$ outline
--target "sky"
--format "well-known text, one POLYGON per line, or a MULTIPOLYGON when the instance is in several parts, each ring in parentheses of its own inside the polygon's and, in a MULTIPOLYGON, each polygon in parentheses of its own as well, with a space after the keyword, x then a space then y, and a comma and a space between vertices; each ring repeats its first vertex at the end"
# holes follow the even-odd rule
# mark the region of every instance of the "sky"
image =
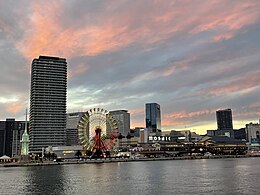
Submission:
POLYGON ((161 105, 162 121, 162 130, 178 130, 189 129, 201 134, 205 133, 207 129, 216 129, 216 109, 232 108, 234 128, 241 128, 250 122, 258 122, 260 115, 260 0, 140 0, 136 1, 130 0, 68 0, 30 0, 10 1, 0 0, 0 121, 8 118, 25 119, 25 108, 29 106, 30 82, 30 69, 32 60, 42 55, 59 56, 67 59, 68 65, 68 87, 67 112, 85 111, 98 107, 110 110, 127 109, 131 115, 131 127, 144 126, 144 113, 145 103, 155 102, 161 105))

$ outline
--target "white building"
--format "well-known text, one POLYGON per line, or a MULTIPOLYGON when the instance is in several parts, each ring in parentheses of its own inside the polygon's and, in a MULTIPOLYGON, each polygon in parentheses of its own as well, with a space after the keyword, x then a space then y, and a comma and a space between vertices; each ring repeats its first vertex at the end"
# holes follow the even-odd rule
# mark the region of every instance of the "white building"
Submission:
POLYGON ((246 129, 245 127, 247 138, 248 144, 248 148, 251 152, 255 152, 260 151, 260 120, 258 125, 258 123, 253 124, 253 123, 246 124, 246 129))
POLYGON ((148 136, 149 132, 148 134, 148 128, 143 128, 145 129, 140 129, 140 132, 139 143, 147 143, 148 141, 148 136))
POLYGON ((256 124, 252 123, 246 124, 246 128, 247 140, 251 145, 252 141, 258 141, 259 143, 260 139, 260 122, 258 123, 254 123, 256 124))

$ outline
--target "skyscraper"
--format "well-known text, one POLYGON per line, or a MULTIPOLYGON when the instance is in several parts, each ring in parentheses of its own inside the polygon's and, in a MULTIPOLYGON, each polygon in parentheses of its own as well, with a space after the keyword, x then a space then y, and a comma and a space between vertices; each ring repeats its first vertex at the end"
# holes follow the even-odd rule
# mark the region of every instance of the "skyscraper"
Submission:
POLYGON ((218 130, 233 130, 232 114, 232 110, 230 109, 223 109, 225 110, 220 110, 216 111, 217 124, 218 130))
MULTIPOLYGON (((119 133, 120 133, 124 136, 126 136, 129 132, 130 134, 130 112, 129 114, 127 110, 117 110, 113 111, 110 111, 109 113, 116 121, 119 133)), ((112 133, 110 132, 112 131, 108 125, 107 127, 107 132, 108 132, 112 133)))
POLYGON ((160 105, 156 103, 147 103, 146 106, 146 128, 150 129, 152 133, 153 132, 161 132, 161 116, 160 105))
POLYGON ((6 119, 5 130, 4 136, 4 140, 3 153, 8 156, 11 157, 12 155, 12 150, 13 138, 12 140, 14 131, 16 129, 15 126, 15 119, 6 119))
POLYGON ((54 146, 65 145, 66 110, 67 82, 67 64, 66 59, 57 57, 41 56, 39 58, 32 61, 31 78, 30 105, 30 125, 29 129, 30 143, 30 152, 41 152, 44 147, 50 146, 54 146))

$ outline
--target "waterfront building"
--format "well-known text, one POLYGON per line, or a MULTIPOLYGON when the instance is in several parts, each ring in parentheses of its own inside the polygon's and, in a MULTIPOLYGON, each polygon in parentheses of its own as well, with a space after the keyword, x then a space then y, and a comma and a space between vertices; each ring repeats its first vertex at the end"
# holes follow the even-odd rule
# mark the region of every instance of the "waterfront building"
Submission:
POLYGON ((191 142, 195 142, 195 143, 199 141, 199 140, 203 137, 195 132, 191 132, 191 142))
POLYGON ((260 123, 248 123, 250 124, 246 124, 246 128, 247 140, 248 141, 251 143, 253 139, 258 139, 259 141, 260 137, 260 123))
POLYGON ((192 132, 189 130, 172 130, 170 131, 162 132, 162 135, 167 136, 169 136, 170 137, 172 142, 198 142, 201 138, 202 137, 198 134, 194 132, 192 132))
POLYGON ((45 148, 45 156, 47 153, 47 156, 53 154, 55 154, 56 158, 68 159, 72 159, 76 157, 80 157, 84 155, 86 151, 83 146, 77 145, 73 146, 63 146, 49 147, 45 148))
POLYGON ((43 56, 39 56, 39 58, 32 61, 31 76, 30 106, 30 122, 29 129, 30 143, 29 148, 30 152, 37 153, 41 153, 43 149, 48 146, 56 146, 65 145, 65 141, 66 135, 65 136, 66 120, 66 108, 67 86, 67 64, 66 59, 57 57, 43 56))
POLYGON ((223 109, 225 110, 220 110, 216 111, 217 125, 217 129, 220 130, 233 130, 232 114, 232 110, 230 109, 223 109))
POLYGON ((159 132, 160 134, 161 130, 161 114, 160 105, 156 103, 147 103, 145 107, 146 113, 145 111, 146 117, 145 121, 146 123, 146 128, 150 129, 149 130, 149 133, 153 133, 155 134, 159 132))
POLYGON ((125 136, 127 137, 124 137, 118 141, 118 143, 117 147, 120 149, 124 149, 128 150, 130 148, 137 147, 137 146, 139 142, 139 138, 137 137, 125 136))
POLYGON ((143 128, 144 130, 144 127, 135 127, 134 129, 130 129, 130 135, 134 137, 140 137, 140 132, 143 128))
POLYGON ((234 138, 237 139, 242 140, 246 140, 247 139, 246 135, 246 131, 245 128, 242 128, 238 129, 234 129, 234 138))
MULTIPOLYGON (((130 112, 129 114, 127 110, 117 110, 113 111, 109 111, 109 115, 113 117, 116 121, 119 133, 121 133, 122 136, 126 136, 129 132, 130 134, 130 112)), ((112 132, 109 128, 111 127, 107 125, 107 132, 112 132)))
POLYGON ((230 138, 234 138, 235 137, 234 134, 232 118, 232 110, 230 109, 223 109, 225 110, 220 110, 216 111, 217 126, 217 130, 207 130, 207 135, 212 137, 215 136, 225 136, 230 138))
POLYGON ((140 132, 139 143, 147 143, 148 141, 148 129, 146 128, 142 129, 140 129, 140 132))
POLYGON ((13 156, 20 155, 21 146, 20 141, 22 137, 22 135, 24 131, 26 122, 24 121, 15 121, 15 119, 13 118, 9 118, 5 120, 7 121, 0 121, 0 156, 5 155, 12 157, 13 156))
POLYGON ((230 155, 245 154, 247 149, 245 141, 239 140, 225 136, 215 136, 211 137, 207 136, 205 136, 200 139, 199 143, 203 144, 203 145, 199 147, 209 152, 216 155, 230 155))
POLYGON ((4 145, 5 135, 4 137, 5 133, 5 124, 1 122, 0 123, 0 156, 3 156, 4 155, 3 148, 4 150, 4 145))
POLYGON ((227 137, 234 138, 234 131, 235 130, 231 129, 217 130, 219 129, 215 130, 207 130, 207 135, 212 137, 215 136, 225 136, 227 137))
POLYGON ((246 129, 247 141, 251 144, 255 142, 259 142, 260 144, 260 120, 259 123, 252 123, 246 124, 246 129))
POLYGON ((69 146, 79 145, 78 130, 78 125, 81 118, 84 114, 84 112, 75 112, 73 113, 68 113, 66 119, 66 145, 69 146))
POLYGON ((215 136, 215 134, 216 130, 207 130, 207 134, 206 135, 211 137, 215 136))

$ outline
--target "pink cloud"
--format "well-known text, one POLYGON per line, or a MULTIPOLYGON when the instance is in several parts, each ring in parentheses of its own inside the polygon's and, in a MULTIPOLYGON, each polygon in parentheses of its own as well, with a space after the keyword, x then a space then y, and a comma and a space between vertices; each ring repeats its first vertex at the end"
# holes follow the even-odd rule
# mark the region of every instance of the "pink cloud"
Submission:
POLYGON ((151 10, 145 10, 147 15, 131 9, 124 8, 125 12, 112 13, 104 18, 104 22, 97 24, 93 24, 77 27, 65 27, 61 25, 63 4, 59 1, 52 2, 52 6, 46 6, 46 2, 38 2, 33 1, 31 18, 26 27, 29 30, 25 32, 23 39, 17 44, 17 48, 29 59, 35 58, 41 54, 46 54, 64 56, 68 58, 77 55, 96 55, 103 52, 116 50, 137 41, 141 41, 144 46, 147 44, 153 44, 159 41, 164 40, 169 36, 178 36, 178 32, 190 32, 197 33, 209 30, 216 30, 217 34, 211 39, 218 41, 229 39, 234 36, 236 32, 246 25, 251 24, 257 21, 258 17, 259 4, 255 1, 237 3, 230 6, 226 6, 226 1, 207 1, 202 4, 196 1, 166 2, 151 2, 151 10), (140 17, 146 21, 139 20, 140 17), (156 9, 159 5, 160 9, 156 9))
POLYGON ((145 127, 145 125, 144 121, 131 121, 131 128, 140 127, 145 127))
POLYGON ((211 114, 215 112, 216 110, 217 109, 212 109, 210 110, 203 110, 191 112, 175 112, 167 114, 164 115, 163 118, 168 119, 175 119, 173 120, 178 119, 189 118, 205 115, 211 114))
POLYGON ((211 95, 215 96, 233 93, 236 92, 241 92, 246 93, 251 91, 254 90, 255 87, 259 86, 260 80, 259 74, 258 72, 254 72, 254 73, 249 74, 242 78, 238 80, 235 80, 229 83, 227 83, 213 87, 207 88, 208 89, 203 89, 198 92, 197 91, 197 95, 201 95, 203 94, 207 95, 211 95))
POLYGON ((204 11, 202 19, 198 20, 195 28, 190 32, 194 33, 198 33, 206 31, 215 31, 217 35, 214 35, 212 39, 216 42, 230 39, 238 33, 242 27, 255 23, 259 20, 259 14, 260 4, 256 1, 239 2, 235 4, 228 5, 225 1, 208 1, 208 5, 204 11))
POLYGON ((180 112, 174 112, 166 114, 163 114, 162 119, 162 124, 163 128, 179 129, 180 128, 182 129, 187 127, 194 126, 194 125, 192 124, 198 120, 198 117, 201 121, 202 124, 203 122, 202 118, 212 114, 214 114, 217 109, 212 109, 210 110, 202 110, 190 112, 186 111, 180 112))
POLYGON ((213 41, 216 42, 224 41, 232 38, 234 35, 233 33, 228 32, 226 33, 220 34, 213 37, 213 41))
POLYGON ((130 109, 128 112, 132 115, 137 115, 144 114, 144 108, 137 108, 135 109, 130 109))
POLYGON ((23 109, 24 105, 20 103, 11 103, 13 104, 8 104, 10 105, 6 106, 6 111, 10 113, 15 114, 19 112, 23 109))
POLYGON ((68 74, 68 78, 70 78, 76 76, 84 75, 87 71, 88 69, 88 65, 84 64, 77 64, 79 65, 74 65, 76 66, 71 69, 69 69, 68 74))
POLYGON ((126 37, 120 35, 127 31, 127 26, 116 26, 108 21, 102 26, 84 26, 78 29, 70 28, 63 29, 59 22, 60 16, 60 9, 62 9, 62 5, 55 1, 52 6, 48 6, 45 10, 42 9, 44 3, 34 2, 32 5, 32 9, 31 22, 27 28, 32 29, 25 35, 24 39, 19 42, 17 46, 27 58, 31 59, 41 54, 47 54, 63 56, 70 57, 77 55, 95 55, 101 52, 112 50, 117 48, 132 41, 126 37))

